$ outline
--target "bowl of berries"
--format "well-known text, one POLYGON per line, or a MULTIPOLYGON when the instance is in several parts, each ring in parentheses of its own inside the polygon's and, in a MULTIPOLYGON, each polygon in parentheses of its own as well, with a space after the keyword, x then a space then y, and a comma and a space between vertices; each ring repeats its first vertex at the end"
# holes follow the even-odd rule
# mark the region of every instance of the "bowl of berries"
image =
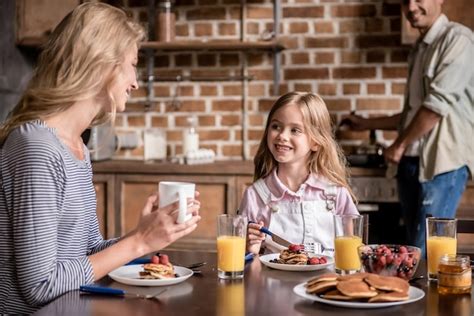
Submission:
POLYGON ((365 272, 388 276, 396 276, 406 280, 410 280, 414 276, 420 260, 421 253, 421 249, 414 246, 386 244, 372 244, 370 245, 363 245, 358 247, 358 251, 361 263, 362 266, 365 272))

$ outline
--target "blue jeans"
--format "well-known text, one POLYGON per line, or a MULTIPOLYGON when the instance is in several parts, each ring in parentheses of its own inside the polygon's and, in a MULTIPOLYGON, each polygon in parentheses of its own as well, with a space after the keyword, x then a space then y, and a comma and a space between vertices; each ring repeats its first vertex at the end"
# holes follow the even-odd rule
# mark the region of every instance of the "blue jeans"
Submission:
POLYGON ((406 228, 406 240, 407 244, 416 246, 422 249, 422 255, 425 256, 426 231, 426 224, 425 219, 428 214, 434 217, 451 218, 455 217, 460 198, 466 187, 469 172, 467 166, 462 167, 456 170, 437 175, 432 180, 420 183, 418 179, 419 173, 419 159, 416 157, 403 157, 398 167, 397 177, 398 191, 404 221, 406 228))

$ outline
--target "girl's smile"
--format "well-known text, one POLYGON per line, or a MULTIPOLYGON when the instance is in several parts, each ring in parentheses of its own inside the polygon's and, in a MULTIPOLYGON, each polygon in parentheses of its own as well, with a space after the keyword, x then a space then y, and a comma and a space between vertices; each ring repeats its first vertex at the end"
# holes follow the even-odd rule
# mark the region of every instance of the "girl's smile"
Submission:
POLYGON ((295 104, 289 104, 282 107, 275 112, 271 119, 267 139, 269 149, 275 159, 281 167, 283 165, 290 166, 306 167, 307 160, 312 149, 312 144, 305 130, 303 116, 299 107, 295 104))

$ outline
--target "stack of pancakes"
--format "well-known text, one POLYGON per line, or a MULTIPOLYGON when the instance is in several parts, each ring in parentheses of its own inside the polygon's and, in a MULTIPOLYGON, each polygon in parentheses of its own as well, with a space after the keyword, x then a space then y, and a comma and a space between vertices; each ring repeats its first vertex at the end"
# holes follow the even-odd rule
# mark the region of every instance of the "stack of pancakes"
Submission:
POLYGON ((149 263, 143 265, 144 271, 140 272, 140 278, 145 279, 163 279, 176 278, 173 266, 171 263, 163 264, 159 264, 149 263))
POLYGON ((407 300, 409 299, 408 291, 409 287, 408 281, 397 277, 383 276, 367 273, 360 273, 342 276, 334 273, 326 273, 310 280, 306 284, 306 293, 317 295, 325 299, 348 301, 375 302, 391 302, 407 300))
POLYGON ((308 260, 308 256, 305 252, 300 250, 295 252, 296 251, 290 251, 289 249, 285 249, 280 252, 280 255, 278 259, 276 259, 275 263, 285 264, 302 265, 306 265, 308 260))

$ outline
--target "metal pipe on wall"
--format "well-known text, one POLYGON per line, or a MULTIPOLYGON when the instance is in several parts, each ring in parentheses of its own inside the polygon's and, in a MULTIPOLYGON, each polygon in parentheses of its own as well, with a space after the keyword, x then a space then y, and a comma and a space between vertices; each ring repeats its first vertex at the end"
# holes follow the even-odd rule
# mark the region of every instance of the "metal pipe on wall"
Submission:
MULTIPOLYGON (((241 104, 242 112, 241 110, 242 138, 242 154, 244 160, 248 160, 250 155, 248 145, 248 111, 247 106, 248 84, 248 80, 242 80, 242 87, 241 104)), ((244 41, 246 37, 246 0, 241 0, 241 15, 240 36, 241 36, 240 40, 244 41)), ((240 52, 239 56, 241 60, 241 74, 242 78, 248 77, 247 60, 248 57, 246 52, 240 52)))

